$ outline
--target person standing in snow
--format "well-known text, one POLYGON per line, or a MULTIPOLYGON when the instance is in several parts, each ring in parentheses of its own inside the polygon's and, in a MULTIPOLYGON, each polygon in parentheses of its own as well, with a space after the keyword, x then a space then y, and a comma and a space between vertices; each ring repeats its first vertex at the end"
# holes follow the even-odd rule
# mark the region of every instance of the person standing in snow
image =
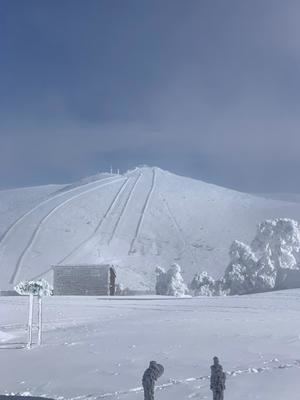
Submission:
POLYGON ((162 376, 164 372, 164 367, 160 364, 159 364, 155 361, 150 361, 149 367, 146 370, 143 375, 142 381, 144 392, 144 400, 154 400, 154 392, 155 384, 156 380, 162 376))
POLYGON ((223 367, 219 364, 219 360, 218 357, 214 357, 213 360, 214 363, 211 367, 210 388, 212 390, 213 394, 213 400, 223 400, 224 398, 225 383, 226 379, 226 375, 223 371, 223 367))

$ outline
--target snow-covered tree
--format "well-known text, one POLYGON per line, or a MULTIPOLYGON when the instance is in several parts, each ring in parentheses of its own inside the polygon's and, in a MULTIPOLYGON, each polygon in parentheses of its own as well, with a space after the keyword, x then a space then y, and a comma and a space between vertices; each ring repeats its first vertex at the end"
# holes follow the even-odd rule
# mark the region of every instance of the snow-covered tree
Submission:
POLYGON ((181 274, 181 267, 177 264, 173 264, 167 272, 163 268, 159 267, 156 268, 156 294, 161 295, 173 296, 180 297, 186 295, 188 292, 187 286, 185 284, 183 278, 181 274))
POLYGON ((168 295, 173 296, 180 297, 185 295, 188 293, 188 289, 181 274, 181 268, 177 263, 173 263, 167 272, 168 290, 168 295))
POLYGON ((267 256, 263 256, 258 260, 257 267, 255 286, 255 291, 258 292, 266 291, 274 289, 276 285, 277 279, 278 271, 272 263, 269 257, 267 256))
POLYGON ((238 294, 251 293, 254 289, 255 283, 255 279, 254 277, 256 269, 257 260, 254 254, 249 246, 239 241, 234 241, 230 248, 230 253, 231 261, 227 268, 225 272, 224 281, 225 289, 228 289, 230 294, 238 294))
POLYGON ((231 260, 225 272, 224 279, 224 287, 228 290, 229 294, 241 294, 266 291, 279 287, 285 274, 280 273, 284 270, 291 270, 300 269, 299 264, 300 240, 300 228, 298 222, 291 219, 281 218, 282 219, 267 220, 258 225, 257 232, 255 237, 250 246, 238 241, 233 242, 230 251, 231 260))
POLYGON ((216 282, 211 276, 207 275, 209 274, 205 271, 195 275, 190 285, 190 289, 193 293, 194 296, 212 296, 216 294, 216 282))
POLYGON ((259 224, 256 235, 251 246, 253 250, 259 258, 268 255, 270 261, 276 269, 281 268, 294 269, 298 269, 299 254, 300 248, 300 231, 298 222, 294 220, 285 218, 281 218, 282 219, 267 220, 259 224))

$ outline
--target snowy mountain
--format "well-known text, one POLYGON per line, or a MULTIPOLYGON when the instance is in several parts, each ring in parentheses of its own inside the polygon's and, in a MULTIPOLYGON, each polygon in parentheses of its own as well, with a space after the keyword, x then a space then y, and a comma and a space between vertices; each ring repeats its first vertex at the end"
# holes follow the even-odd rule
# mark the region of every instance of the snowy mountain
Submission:
POLYGON ((158 168, 143 167, 137 168, 122 175, 100 174, 69 185, 56 185, 0 191, 0 290, 8 290, 21 280, 42 277, 51 278, 51 269, 53 265, 112 263, 116 265, 118 279, 125 287, 141 290, 154 289, 155 266, 168 267, 173 261, 181 265, 184 277, 188 283, 195 273, 206 270, 214 277, 222 276, 229 261, 228 253, 231 243, 236 239, 247 242, 253 237, 257 224, 267 218, 289 217, 300 221, 300 203, 272 200, 241 193, 189 178, 178 176, 158 168))

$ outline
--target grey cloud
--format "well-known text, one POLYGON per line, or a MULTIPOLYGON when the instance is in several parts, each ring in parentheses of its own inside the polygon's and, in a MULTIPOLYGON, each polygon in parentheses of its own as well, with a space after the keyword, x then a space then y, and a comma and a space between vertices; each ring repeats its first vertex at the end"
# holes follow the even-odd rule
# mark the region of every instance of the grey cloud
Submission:
MULTIPOLYGON (((13 97, 7 88, 7 99, 0 111, 0 178, 3 186, 72 179, 95 172, 111 163, 127 168, 139 163, 155 164, 177 172, 243 190, 260 191, 298 191, 298 181, 300 134, 300 80, 298 70, 299 45, 298 40, 300 7, 295 0, 284 2, 278 0, 262 2, 190 2, 183 13, 158 12, 136 21, 133 29, 129 22, 124 23, 120 13, 118 22, 123 28, 117 33, 117 26, 108 30, 115 35, 104 37, 105 27, 97 31, 97 16, 93 16, 92 26, 85 27, 84 21, 80 19, 80 32, 72 36, 77 16, 76 10, 72 9, 70 31, 59 41, 63 26, 61 16, 53 32, 48 14, 39 10, 35 30, 47 29, 45 42, 54 53, 56 49, 64 65, 36 78, 41 85, 13 97), (42 82, 47 74, 53 72, 53 84, 43 87, 42 82), (107 41, 107 52, 103 47, 107 41)), ((19 86, 23 82, 16 77, 19 86)))

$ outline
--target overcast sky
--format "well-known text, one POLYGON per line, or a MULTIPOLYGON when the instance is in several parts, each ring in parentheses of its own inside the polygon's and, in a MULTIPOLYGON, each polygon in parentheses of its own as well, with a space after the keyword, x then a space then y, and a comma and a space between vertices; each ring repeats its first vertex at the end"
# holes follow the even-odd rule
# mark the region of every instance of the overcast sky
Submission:
POLYGON ((258 192, 299 192, 300 160, 300 2, 295 0, 27 0, 0 0, 0 188, 48 183, 67 182, 112 167, 125 170, 138 164, 156 165, 174 172, 245 191, 258 192))

